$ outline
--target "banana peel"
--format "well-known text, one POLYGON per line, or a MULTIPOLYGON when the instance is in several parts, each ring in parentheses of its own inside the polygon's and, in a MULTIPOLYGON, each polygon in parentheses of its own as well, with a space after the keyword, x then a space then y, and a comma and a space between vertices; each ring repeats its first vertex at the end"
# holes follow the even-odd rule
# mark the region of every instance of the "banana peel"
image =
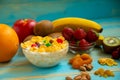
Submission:
POLYGON ((85 31, 89 31, 87 30, 92 29, 98 32, 99 33, 101 33, 103 29, 101 25, 91 20, 86 19, 82 18, 70 17, 66 17, 68 18, 61 18, 57 19, 52 22, 53 26, 53 32, 61 32, 64 28, 65 27, 69 27, 75 30, 75 29, 80 28, 84 29, 85 31))

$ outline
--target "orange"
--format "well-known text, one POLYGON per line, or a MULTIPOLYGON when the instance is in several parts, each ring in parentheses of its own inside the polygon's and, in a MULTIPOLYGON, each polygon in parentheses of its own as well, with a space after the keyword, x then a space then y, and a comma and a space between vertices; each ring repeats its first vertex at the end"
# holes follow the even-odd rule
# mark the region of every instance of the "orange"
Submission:
POLYGON ((5 24, 0 24, 0 62, 6 62, 11 60, 16 53, 18 49, 19 45, 19 40, 17 35, 15 31, 13 30, 15 29, 13 29, 9 26, 5 24))

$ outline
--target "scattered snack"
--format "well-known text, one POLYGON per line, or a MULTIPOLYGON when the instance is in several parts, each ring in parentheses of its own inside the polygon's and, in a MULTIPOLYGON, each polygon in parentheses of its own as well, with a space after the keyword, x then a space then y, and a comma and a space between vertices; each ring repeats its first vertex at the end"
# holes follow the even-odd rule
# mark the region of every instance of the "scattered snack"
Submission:
POLYGON ((105 52, 111 54, 114 50, 115 49, 120 46, 120 39, 116 37, 105 37, 103 41, 103 48, 105 52))
POLYGON ((82 66, 80 66, 79 70, 84 71, 89 71, 93 69, 93 68, 92 64, 85 64, 82 66))
POLYGON ((87 71, 86 67, 84 66, 80 66, 79 70, 82 71, 87 71))
MULTIPOLYGON (((80 66, 82 66, 85 64, 87 65, 87 68, 85 65, 86 69, 88 69, 89 63, 90 65, 92 63, 92 59, 90 55, 86 53, 85 53, 83 54, 82 55, 78 54, 69 60, 69 62, 72 66, 72 67, 76 69, 80 69, 80 66)), ((83 66, 82 68, 83 70, 83 66)))
POLYGON ((113 60, 115 59, 107 58, 101 58, 98 60, 99 64, 103 65, 114 66, 118 64, 118 63, 113 60))
POLYGON ((91 78, 88 72, 82 72, 78 75, 77 75, 72 79, 71 77, 67 76, 66 79, 67 80, 91 80, 91 78))
POLYGON ((109 70, 105 70, 102 68, 100 68, 93 73, 96 75, 98 75, 102 77, 106 77, 104 78, 111 76, 113 77, 114 75, 113 71, 109 70))

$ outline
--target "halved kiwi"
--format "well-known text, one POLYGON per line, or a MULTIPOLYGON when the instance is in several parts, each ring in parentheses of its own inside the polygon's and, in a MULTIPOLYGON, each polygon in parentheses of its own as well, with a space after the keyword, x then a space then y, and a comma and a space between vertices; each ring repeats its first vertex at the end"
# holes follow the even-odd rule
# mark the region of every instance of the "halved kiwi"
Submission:
POLYGON ((103 48, 106 53, 112 53, 113 50, 120 46, 120 39, 116 37, 105 37, 103 41, 103 48))

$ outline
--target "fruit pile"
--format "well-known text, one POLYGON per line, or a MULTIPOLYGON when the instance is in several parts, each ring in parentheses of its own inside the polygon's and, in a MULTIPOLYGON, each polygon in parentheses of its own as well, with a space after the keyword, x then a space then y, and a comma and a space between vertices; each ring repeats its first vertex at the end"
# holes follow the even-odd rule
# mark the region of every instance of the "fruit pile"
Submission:
POLYGON ((75 49, 82 50, 87 50, 91 47, 88 47, 93 45, 93 42, 96 42, 98 39, 99 35, 100 34, 95 31, 96 30, 90 29, 86 32, 84 29, 80 28, 73 30, 72 28, 66 27, 65 27, 62 32, 62 33, 66 40, 68 40, 70 43, 71 48, 73 46, 78 48, 75 49))
MULTIPOLYGON (((86 53, 85 53, 81 55, 79 54, 78 54, 69 60, 69 64, 71 64, 74 69, 80 69, 82 65, 84 67, 86 67, 83 65, 87 65, 85 66, 87 67, 88 67, 88 65, 92 63, 92 59, 90 55, 86 53)), ((87 68, 85 68, 87 69, 89 68, 87 68)))
POLYGON ((55 20, 52 22, 48 20, 42 20, 38 22, 34 21, 36 20, 30 19, 20 19, 16 21, 15 22, 13 26, 13 28, 16 32, 19 38, 19 43, 24 42, 30 39, 34 36, 43 36, 41 37, 49 36, 53 37, 53 38, 61 36, 64 36, 66 40, 68 40, 70 43, 70 49, 76 50, 80 51, 78 50, 88 50, 95 45, 94 41, 95 42, 97 41, 99 37, 99 33, 102 32, 102 27, 97 23, 93 21, 81 18, 76 18, 72 17, 70 18, 62 18, 55 20))
POLYGON ((117 66, 118 64, 114 59, 108 58, 99 58, 98 61, 99 64, 104 65, 113 66, 117 66))
POLYGON ((113 71, 109 70, 105 70, 102 68, 100 68, 94 72, 94 74, 100 76, 105 77, 105 78, 110 76, 114 77, 114 75, 113 71))

